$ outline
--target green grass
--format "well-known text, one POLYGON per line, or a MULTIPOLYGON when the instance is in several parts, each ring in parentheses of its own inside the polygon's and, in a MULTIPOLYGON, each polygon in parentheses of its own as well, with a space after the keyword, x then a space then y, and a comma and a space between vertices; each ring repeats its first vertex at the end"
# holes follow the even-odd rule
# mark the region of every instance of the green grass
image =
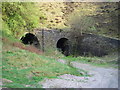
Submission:
POLYGON ((50 58, 55 58, 56 60, 59 59, 67 60, 68 61, 68 65, 71 66, 70 63, 70 62, 75 61, 77 61, 81 63, 91 64, 92 65, 102 67, 109 67, 118 68, 118 63, 116 61, 118 60, 119 56, 118 57, 118 52, 112 52, 111 54, 101 57, 94 57, 96 56, 92 57, 79 56, 77 57, 71 56, 67 56, 67 57, 60 53, 60 52, 53 50, 55 51, 50 50, 50 52, 45 55, 50 58), (52 54, 53 52, 53 56, 52 54))
POLYGON ((81 76, 80 75, 75 68, 70 67, 66 65, 60 63, 53 59, 51 59, 47 57, 40 55, 35 54, 27 51, 16 48, 11 49, 13 50, 7 51, 3 51, 3 64, 2 62, 3 66, 3 73, 2 71, 3 78, 5 78, 13 81, 13 83, 7 84, 6 83, 5 87, 13 88, 13 87, 15 88, 20 87, 24 87, 24 85, 33 85, 33 86, 37 83, 45 78, 53 78, 63 74, 70 74, 77 75, 81 76))
POLYGON ((77 61, 81 63, 91 64, 92 65, 102 67, 109 67, 118 68, 118 64, 115 62, 114 61, 114 59, 117 59, 119 57, 116 55, 111 54, 103 57, 81 57, 83 56, 75 57, 70 56, 66 57, 63 57, 63 59, 68 60, 70 61, 68 62, 77 61), (109 62, 112 61, 113 61, 113 62, 109 62))
MULTIPOLYGON (((16 48, 18 47, 13 47, 10 43, 14 42, 14 38, 8 39, 11 37, 7 37, 7 39, 10 41, 6 42, 2 42, 3 46, 2 55, 2 78, 4 78, 12 81, 14 82, 10 83, 5 82, 3 83, 3 87, 14 88, 42 88, 40 87, 42 86, 37 83, 46 78, 57 78, 57 76, 65 74, 70 74, 79 76, 83 76, 80 74, 79 74, 76 68, 73 68, 68 65, 65 65, 61 63, 56 61, 56 58, 52 58, 49 57, 44 54, 39 55, 22 49, 16 48), (28 87, 24 86, 26 85, 31 85, 28 87)), ((52 56, 54 57, 54 55, 52 56)))

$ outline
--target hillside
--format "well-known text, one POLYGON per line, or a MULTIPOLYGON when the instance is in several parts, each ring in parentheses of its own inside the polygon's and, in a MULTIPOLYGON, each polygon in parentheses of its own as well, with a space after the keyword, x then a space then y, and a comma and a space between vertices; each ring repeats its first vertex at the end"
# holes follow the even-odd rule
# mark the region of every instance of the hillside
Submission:
POLYGON ((20 2, 14 3, 10 2, 12 3, 3 2, 5 3, 2 3, 2 17, 3 29, 7 31, 6 32, 13 35, 18 38, 22 36, 24 33, 25 32, 30 32, 37 28, 41 28, 58 29, 66 30, 71 31, 78 33, 80 32, 85 33, 91 33, 104 36, 115 38, 119 38, 118 29, 118 15, 119 17, 118 9, 119 11, 118 3, 116 2, 73 2, 50 2, 30 3, 24 3, 20 2))
POLYGON ((50 3, 45 2, 47 3, 39 3, 40 10, 46 17, 47 18, 42 18, 40 19, 45 19, 46 23, 40 23, 41 27, 43 26, 43 27, 47 28, 56 29, 71 30, 71 29, 78 32, 82 29, 83 29, 82 31, 86 33, 92 33, 105 36, 116 38, 119 38, 118 33, 118 12, 119 8, 118 7, 118 3, 110 3, 94 2, 90 3, 86 2, 72 2, 60 3, 56 2, 50 3), (90 21, 88 17, 90 17, 92 18, 92 22, 90 21), (75 27, 78 30, 74 30, 75 27))

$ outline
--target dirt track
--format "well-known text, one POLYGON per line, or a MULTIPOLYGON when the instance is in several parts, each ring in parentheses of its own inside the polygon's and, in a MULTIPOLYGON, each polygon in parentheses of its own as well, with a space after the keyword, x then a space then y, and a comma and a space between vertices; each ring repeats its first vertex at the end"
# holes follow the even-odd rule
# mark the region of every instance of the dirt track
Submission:
POLYGON ((60 76, 59 75, 57 79, 46 79, 43 81, 38 83, 41 84, 42 84, 43 88, 118 88, 118 70, 116 69, 110 68, 106 68, 96 67, 91 65, 78 63, 79 62, 71 62, 71 65, 74 67, 78 68, 78 72, 79 71, 80 71, 79 69, 82 69, 88 71, 89 74, 94 75, 91 77, 81 77, 72 75, 66 74, 60 76))

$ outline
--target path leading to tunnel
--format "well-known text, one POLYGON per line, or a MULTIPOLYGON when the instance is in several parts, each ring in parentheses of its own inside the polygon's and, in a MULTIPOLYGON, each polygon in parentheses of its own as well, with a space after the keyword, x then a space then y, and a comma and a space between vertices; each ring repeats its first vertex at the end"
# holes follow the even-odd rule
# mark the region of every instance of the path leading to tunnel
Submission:
POLYGON ((65 74, 60 76, 59 75, 57 79, 46 79, 39 83, 44 87, 42 88, 118 88, 118 70, 113 68, 105 68, 93 66, 88 64, 84 64, 77 62, 73 61, 75 62, 71 62, 71 65, 76 68, 77 68, 80 73, 80 69, 82 69, 88 71, 89 74, 93 76, 89 77, 81 77, 73 75, 67 74, 65 74))

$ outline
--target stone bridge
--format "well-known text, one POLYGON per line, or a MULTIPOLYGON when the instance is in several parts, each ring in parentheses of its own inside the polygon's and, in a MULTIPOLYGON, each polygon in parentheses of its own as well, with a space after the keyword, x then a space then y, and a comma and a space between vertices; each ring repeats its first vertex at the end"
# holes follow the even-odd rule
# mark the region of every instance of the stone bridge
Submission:
POLYGON ((61 51, 64 55, 68 56, 69 55, 84 55, 101 56, 106 55, 114 51, 117 51, 118 49, 118 45, 120 44, 120 40, 113 39, 106 37, 96 35, 92 34, 85 34, 77 36, 71 32, 59 30, 47 30, 41 29, 39 30, 34 30, 34 32, 30 33, 25 33, 27 34, 23 37, 21 39, 24 44, 32 44, 39 49, 44 50, 42 51, 47 51, 49 49, 53 49, 54 51, 56 47, 59 51, 61 51))

